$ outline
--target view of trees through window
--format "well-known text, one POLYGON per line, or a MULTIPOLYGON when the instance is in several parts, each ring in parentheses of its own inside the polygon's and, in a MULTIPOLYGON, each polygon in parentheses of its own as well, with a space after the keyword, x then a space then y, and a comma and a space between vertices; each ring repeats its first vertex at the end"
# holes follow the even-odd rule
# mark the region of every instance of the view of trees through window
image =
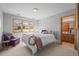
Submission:
POLYGON ((31 21, 24 21, 23 24, 23 31, 34 31, 34 23, 31 21))
POLYGON ((14 20, 13 23, 13 32, 29 32, 34 31, 34 23, 32 21, 22 20, 14 20))

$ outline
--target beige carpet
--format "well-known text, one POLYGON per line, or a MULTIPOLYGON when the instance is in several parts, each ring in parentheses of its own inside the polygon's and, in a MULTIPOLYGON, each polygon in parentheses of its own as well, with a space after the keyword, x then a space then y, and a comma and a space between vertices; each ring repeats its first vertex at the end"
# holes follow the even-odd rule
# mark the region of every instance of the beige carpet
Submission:
MULTIPOLYGON (((51 44, 45 47, 37 53, 34 55, 39 56, 77 56, 78 54, 78 52, 74 49, 68 46, 64 45, 55 44, 51 44)), ((32 55, 31 52, 28 48, 24 47, 22 43, 16 46, 17 47, 12 47, 7 49, 3 49, 5 50, 0 51, 0 56, 31 56, 32 55)))

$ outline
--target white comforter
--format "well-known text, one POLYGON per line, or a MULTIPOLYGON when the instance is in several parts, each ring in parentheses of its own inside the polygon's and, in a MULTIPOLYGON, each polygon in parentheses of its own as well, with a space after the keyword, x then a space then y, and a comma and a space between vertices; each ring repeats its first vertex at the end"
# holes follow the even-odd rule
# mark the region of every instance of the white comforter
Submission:
POLYGON ((28 38, 33 35, 40 37, 42 42, 42 45, 45 46, 51 43, 56 42, 56 40, 53 34, 23 34, 22 39, 23 43, 25 43, 27 47, 29 47, 32 51, 32 52, 34 55, 37 51, 37 46, 35 45, 33 46, 28 44, 28 40, 30 40, 28 38))

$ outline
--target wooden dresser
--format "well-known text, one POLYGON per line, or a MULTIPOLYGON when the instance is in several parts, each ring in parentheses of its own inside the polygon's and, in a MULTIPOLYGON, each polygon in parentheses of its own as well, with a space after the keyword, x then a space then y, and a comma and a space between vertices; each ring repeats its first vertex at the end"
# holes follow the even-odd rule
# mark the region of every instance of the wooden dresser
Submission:
POLYGON ((62 41, 67 42, 74 43, 74 35, 72 34, 62 34, 62 41))

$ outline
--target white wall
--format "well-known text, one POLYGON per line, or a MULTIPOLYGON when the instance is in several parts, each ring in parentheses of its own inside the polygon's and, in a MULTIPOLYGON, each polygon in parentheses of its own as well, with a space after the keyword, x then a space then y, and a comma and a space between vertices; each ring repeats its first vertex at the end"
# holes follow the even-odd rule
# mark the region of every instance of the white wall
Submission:
POLYGON ((41 19, 39 22, 39 28, 38 29, 41 34, 41 30, 50 30, 48 31, 52 30, 52 24, 53 22, 52 21, 53 17, 46 17, 48 18, 41 19))
POLYGON ((3 31, 6 32, 12 32, 12 15, 11 15, 4 13, 3 14, 3 31))
POLYGON ((1 47, 1 41, 3 29, 3 15, 1 10, 0 13, 0 49, 1 47))

